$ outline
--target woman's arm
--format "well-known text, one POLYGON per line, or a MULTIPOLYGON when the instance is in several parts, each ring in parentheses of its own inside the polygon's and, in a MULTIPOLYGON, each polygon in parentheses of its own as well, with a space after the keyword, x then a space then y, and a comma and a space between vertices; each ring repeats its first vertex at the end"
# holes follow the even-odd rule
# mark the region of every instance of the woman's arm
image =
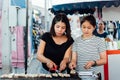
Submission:
POLYGON ((106 51, 104 51, 100 53, 100 59, 96 60, 92 60, 87 62, 84 66, 85 69, 90 69, 91 67, 100 66, 106 64, 107 61, 106 56, 106 51))
POLYGON ((48 58, 47 58, 43 55, 44 53, 44 51, 46 43, 46 42, 42 40, 41 39, 40 44, 38 48, 37 54, 37 58, 40 62, 45 63, 46 63, 46 64, 49 69, 53 69, 51 68, 56 67, 56 64, 48 58))
POLYGON ((100 66, 106 64, 107 61, 106 56, 106 51, 104 51, 100 53, 100 58, 101 59, 97 60, 96 61, 97 66, 100 66))
POLYGON ((40 43, 39 47, 38 48, 37 55, 37 59, 43 63, 46 63, 50 60, 48 59, 45 57, 44 58, 43 52, 44 54, 45 45, 46 45, 45 41, 41 40, 40 43))
POLYGON ((65 53, 64 57, 60 64, 60 71, 64 70, 67 66, 68 61, 69 62, 72 51, 71 50, 72 47, 70 46, 65 53))
POLYGON ((71 60, 69 66, 69 67, 71 70, 75 68, 76 68, 77 62, 77 53, 76 52, 72 52, 72 55, 71 60))

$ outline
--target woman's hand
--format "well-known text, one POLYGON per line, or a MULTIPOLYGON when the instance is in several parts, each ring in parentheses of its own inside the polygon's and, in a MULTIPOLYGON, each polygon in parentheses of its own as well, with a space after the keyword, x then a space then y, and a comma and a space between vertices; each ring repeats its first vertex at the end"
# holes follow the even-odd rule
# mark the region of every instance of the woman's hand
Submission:
POLYGON ((84 66, 85 69, 90 69, 92 66, 93 65, 96 63, 93 61, 88 61, 84 66))
POLYGON ((76 61, 71 61, 69 65, 69 67, 72 71, 75 67, 76 69, 76 61))
POLYGON ((60 64, 60 68, 59 69, 60 71, 65 70, 66 66, 67 68, 67 64, 66 60, 62 60, 60 64))
POLYGON ((49 60, 46 64, 49 69, 50 70, 51 70, 55 67, 57 67, 57 66, 54 62, 49 60))
POLYGON ((109 42, 113 41, 109 38, 105 38, 105 41, 109 42))

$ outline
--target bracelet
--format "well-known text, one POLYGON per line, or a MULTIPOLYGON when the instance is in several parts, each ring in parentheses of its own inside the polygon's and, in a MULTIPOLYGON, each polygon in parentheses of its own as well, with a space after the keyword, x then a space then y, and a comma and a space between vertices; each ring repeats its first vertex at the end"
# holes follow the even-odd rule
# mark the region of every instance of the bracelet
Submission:
POLYGON ((95 60, 93 60, 94 62, 95 63, 91 66, 93 67, 97 66, 97 64, 95 60))

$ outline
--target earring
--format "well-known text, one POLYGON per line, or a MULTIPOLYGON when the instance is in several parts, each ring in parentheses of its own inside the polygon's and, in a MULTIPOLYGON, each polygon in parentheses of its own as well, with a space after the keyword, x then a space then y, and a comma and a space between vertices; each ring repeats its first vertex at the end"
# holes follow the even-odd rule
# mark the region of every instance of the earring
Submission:
POLYGON ((64 32, 64 35, 66 35, 66 32, 64 32))

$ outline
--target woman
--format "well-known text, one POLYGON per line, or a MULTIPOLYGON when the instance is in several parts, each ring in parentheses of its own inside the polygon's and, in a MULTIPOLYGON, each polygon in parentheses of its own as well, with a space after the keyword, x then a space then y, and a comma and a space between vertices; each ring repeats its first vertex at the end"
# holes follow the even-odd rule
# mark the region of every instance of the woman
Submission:
POLYGON ((104 38, 106 38, 108 34, 107 35, 107 31, 106 33, 104 29, 105 29, 104 21, 103 23, 103 21, 99 21, 98 24, 98 29, 94 30, 96 31, 95 34, 97 36, 104 38))
POLYGON ((71 46, 74 41, 73 40, 71 36, 71 33, 69 21, 66 15, 62 13, 60 13, 56 15, 53 20, 52 23, 51 27, 50 32, 46 32, 45 35, 44 33, 40 42, 40 43, 37 54, 37 59, 42 62, 42 66, 43 66, 40 71, 42 73, 49 73, 49 70, 50 72, 53 68, 57 68, 58 66, 59 71, 64 71, 66 68, 69 61, 69 58, 71 54, 71 46))
POLYGON ((112 41, 108 38, 108 34, 109 33, 105 32, 104 28, 105 30, 105 23, 103 21, 99 21, 98 24, 98 29, 94 29, 96 30, 93 32, 94 35, 105 39, 105 41, 109 42, 112 41))
POLYGON ((76 68, 76 70, 77 72, 82 71, 95 71, 97 74, 100 70, 99 66, 104 65, 106 62, 106 51, 105 40, 104 40, 99 37, 94 36, 93 33, 94 30, 96 26, 96 22, 95 18, 91 15, 88 16, 84 17, 82 21, 81 22, 81 27, 83 34, 79 37, 77 38, 73 44, 72 53, 72 57, 71 61, 69 65, 70 69, 72 69, 76 68))

